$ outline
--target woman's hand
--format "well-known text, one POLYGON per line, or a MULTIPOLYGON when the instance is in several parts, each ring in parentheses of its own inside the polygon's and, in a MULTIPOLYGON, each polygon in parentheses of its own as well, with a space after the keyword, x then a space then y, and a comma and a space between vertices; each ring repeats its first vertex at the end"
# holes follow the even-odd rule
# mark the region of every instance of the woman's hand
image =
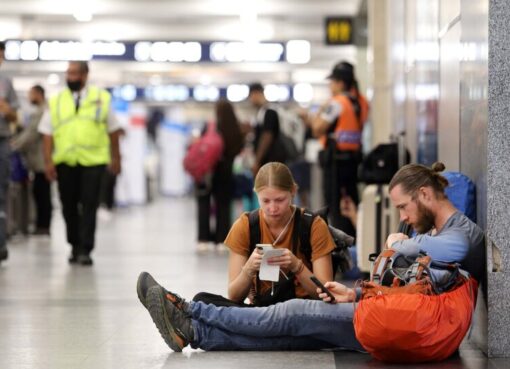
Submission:
POLYGON ((287 270, 295 270, 299 265, 299 260, 290 250, 286 249, 281 249, 284 250, 281 256, 276 256, 268 259, 268 264, 271 265, 277 265, 287 270))
POLYGON ((260 267, 262 259, 262 251, 260 251, 256 247, 243 267, 243 269, 249 276, 253 276, 254 275, 260 270, 260 267))
MULTIPOLYGON (((327 282, 323 285, 333 294, 336 303, 351 302, 355 301, 356 295, 354 290, 344 285, 337 282, 327 282)), ((331 302, 331 299, 326 293, 322 292, 320 288, 317 288, 318 297, 326 302, 331 302)))

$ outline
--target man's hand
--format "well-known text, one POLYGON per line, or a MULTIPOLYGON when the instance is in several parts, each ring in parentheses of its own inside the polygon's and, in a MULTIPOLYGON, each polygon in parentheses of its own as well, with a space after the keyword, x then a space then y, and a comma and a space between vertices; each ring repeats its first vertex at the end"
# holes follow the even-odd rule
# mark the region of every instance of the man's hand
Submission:
POLYGON ((352 199, 351 197, 346 195, 341 198, 340 203, 340 209, 341 215, 348 218, 355 227, 356 227, 357 219, 357 209, 356 205, 352 199))
MULTIPOLYGON (((335 303, 354 302, 355 300, 356 294, 354 290, 344 285, 337 282, 327 282, 323 285, 335 296, 335 303)), ((330 302, 331 298, 327 294, 322 292, 320 288, 317 288, 318 297, 326 302, 330 302)))
POLYGON ((406 240, 410 238, 406 235, 402 233, 394 233, 389 235, 386 241, 385 248, 391 248, 394 242, 399 241, 406 240))
POLYGON ((55 165, 51 162, 45 164, 45 174, 48 181, 53 181, 57 179, 57 173, 55 165))
POLYGON ((121 163, 120 158, 112 158, 110 163, 108 167, 108 169, 112 174, 116 175, 120 174, 121 170, 121 163))

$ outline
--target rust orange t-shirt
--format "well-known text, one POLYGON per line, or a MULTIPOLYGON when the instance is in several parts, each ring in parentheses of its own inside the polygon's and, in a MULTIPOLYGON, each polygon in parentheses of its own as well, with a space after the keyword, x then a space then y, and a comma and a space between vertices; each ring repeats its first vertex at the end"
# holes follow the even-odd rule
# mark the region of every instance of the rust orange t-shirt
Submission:
MULTIPOLYGON (((231 251, 249 258, 250 254, 250 244, 249 223, 248 214, 244 213, 236 220, 231 229, 224 242, 231 251)), ((323 219, 317 216, 312 223, 310 241, 312 251, 311 258, 312 262, 321 257, 329 254, 335 247, 334 242, 329 232, 328 227, 323 219)), ((269 244, 273 244, 274 240, 269 228, 264 219, 263 211, 259 208, 259 213, 261 237, 260 243, 269 244)), ((281 237, 277 244, 273 245, 274 248, 286 248, 292 251, 292 235, 295 221, 291 221, 287 230, 281 237)), ((271 287, 271 281, 260 281, 260 294, 268 291, 271 287)), ((311 263, 307 260, 298 247, 296 256, 303 261, 308 268, 313 271, 311 263)), ((308 296, 307 292, 298 284, 295 291, 297 297, 304 297, 308 296)), ((256 277, 254 277, 252 287, 256 289, 256 277)), ((297 210, 302 212, 302 209, 297 210)))

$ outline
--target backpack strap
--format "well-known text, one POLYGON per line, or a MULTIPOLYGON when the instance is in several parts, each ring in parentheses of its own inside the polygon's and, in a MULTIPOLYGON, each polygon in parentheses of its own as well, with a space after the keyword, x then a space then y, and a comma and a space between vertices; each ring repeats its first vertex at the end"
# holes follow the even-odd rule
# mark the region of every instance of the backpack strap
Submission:
MULTIPOLYGON (((249 223, 249 234, 250 238, 248 259, 253 252, 256 246, 256 244, 260 243, 261 238, 260 223, 259 209, 255 209, 248 213, 246 213, 248 217, 249 223)), ((260 280, 257 272, 255 287, 255 295, 258 296, 260 289, 260 280)))
POLYGON ((256 244, 260 243, 261 237, 260 224, 259 209, 255 209, 247 214, 249 221, 249 230, 250 240, 248 258, 255 248, 256 244))
POLYGON ((302 227, 302 213, 300 208, 296 207, 294 218, 294 221, 292 237, 292 248, 291 250, 294 255, 297 255, 298 245, 300 241, 300 231, 302 227))
MULTIPOLYGON (((393 257, 396 253, 394 249, 385 249, 375 259, 372 264, 371 272, 370 281, 378 284, 382 284, 383 277, 385 272, 391 264, 393 260, 393 257)), ((368 259, 374 258, 375 254, 371 254, 368 259)))
POLYGON ((415 261, 408 269, 405 276, 409 283, 413 283, 421 279, 425 278, 425 276, 429 275, 429 271, 430 265, 432 260, 430 256, 426 255, 422 255, 417 257, 415 261))
POLYGON ((311 256, 312 252, 310 240, 311 234, 311 228, 316 215, 315 213, 307 209, 304 209, 301 215, 301 225, 299 234, 300 246, 300 250, 304 255, 306 260, 311 261, 311 256))

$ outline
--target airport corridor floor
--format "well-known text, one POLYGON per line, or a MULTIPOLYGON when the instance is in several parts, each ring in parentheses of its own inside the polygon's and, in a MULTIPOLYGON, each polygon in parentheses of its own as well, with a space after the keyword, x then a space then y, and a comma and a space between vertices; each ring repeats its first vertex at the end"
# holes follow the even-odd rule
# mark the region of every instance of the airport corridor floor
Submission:
MULTIPOLYGON (((146 206, 118 209, 110 220, 99 216, 93 267, 73 266, 67 263, 70 249, 65 241, 64 226, 59 210, 55 211, 51 237, 14 237, 9 244, 10 258, 0 266, 0 369, 39 368, 43 369, 150 368, 209 368, 277 369, 286 368, 384 368, 392 366, 373 361, 368 355, 349 352, 208 352, 186 348, 183 353, 174 353, 165 345, 147 312, 137 299, 135 286, 138 273, 148 271, 165 286, 189 299, 202 290, 226 295, 227 277, 227 254, 219 251, 196 253, 195 228, 195 204, 192 198, 162 198, 146 206)), ((460 351, 460 355, 444 363, 430 365, 435 368, 508 368, 508 360, 488 360, 477 350, 466 346, 460 351)))

